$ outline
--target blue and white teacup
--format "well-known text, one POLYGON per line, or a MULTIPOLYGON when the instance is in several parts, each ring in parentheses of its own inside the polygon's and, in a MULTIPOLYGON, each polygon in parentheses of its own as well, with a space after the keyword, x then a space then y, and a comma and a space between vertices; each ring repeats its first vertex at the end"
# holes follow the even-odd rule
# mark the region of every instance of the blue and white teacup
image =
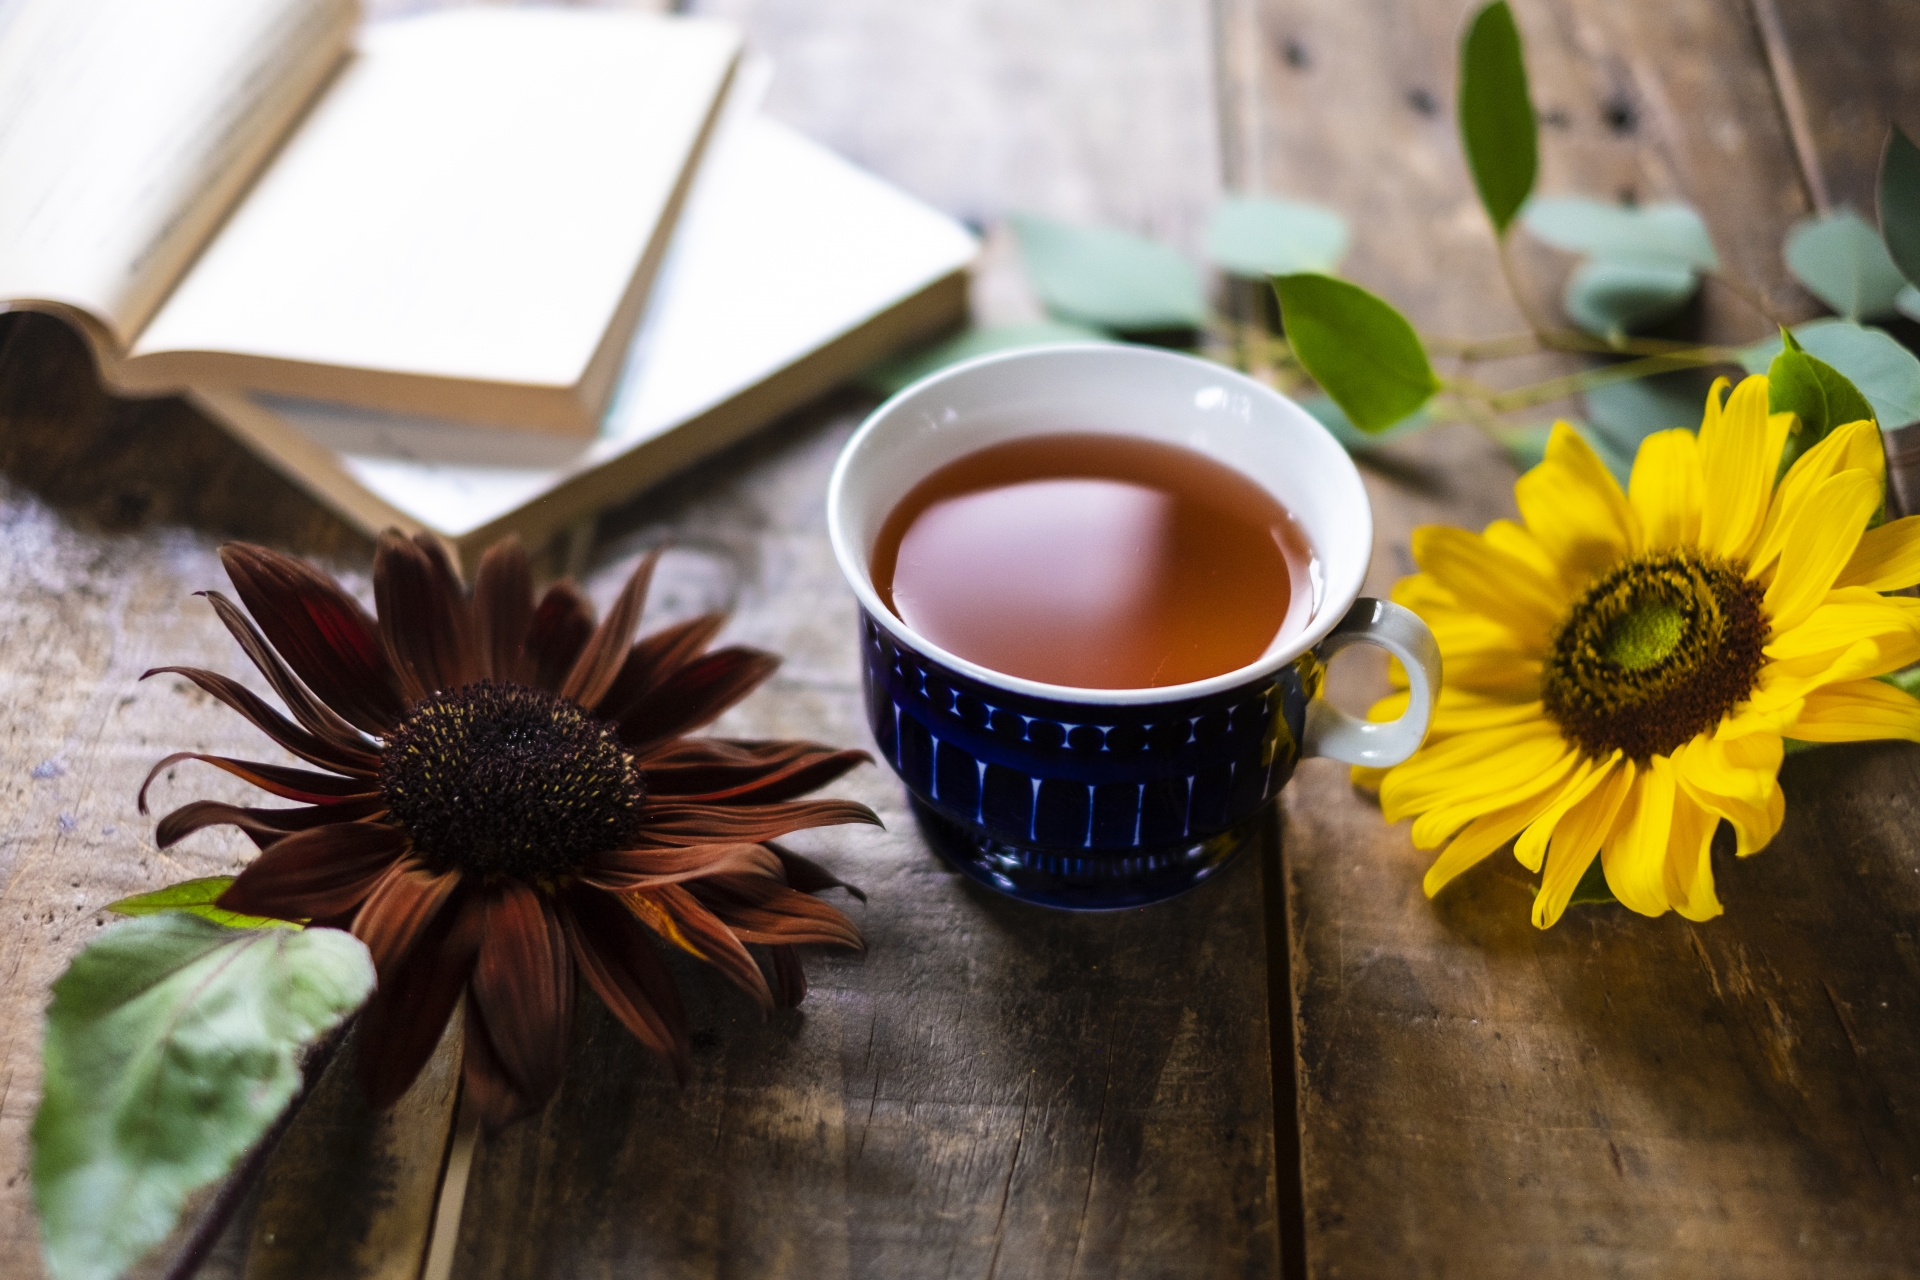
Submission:
POLYGON ((1371 511, 1360 477, 1345 451, 1308 413, 1272 389, 1213 363, 1148 347, 1076 344, 989 355, 936 373, 892 397, 869 417, 844 448, 830 482, 827 519, 838 562, 861 605, 861 644, 869 721, 881 753, 905 783, 929 840, 944 859, 979 882, 1024 901, 1073 909, 1128 909, 1174 896, 1216 873, 1239 852, 1303 755, 1385 767, 1411 756, 1425 735, 1441 677, 1438 646, 1417 616, 1391 603, 1358 597, 1373 545, 1371 511), (1289 628, 1257 662, 1208 679, 1158 688, 1098 689, 1050 685, 989 670, 928 642, 884 605, 871 580, 868 560, 887 514, 923 477, 961 456, 1010 439, 1065 430, 1147 438, 1196 450, 1262 484, 1292 515, 1315 550, 1314 603, 1306 628, 1289 628), (1410 709, 1396 721, 1370 724, 1336 709, 1320 697, 1327 658, 1353 642, 1378 645, 1404 663, 1411 683, 1410 709))

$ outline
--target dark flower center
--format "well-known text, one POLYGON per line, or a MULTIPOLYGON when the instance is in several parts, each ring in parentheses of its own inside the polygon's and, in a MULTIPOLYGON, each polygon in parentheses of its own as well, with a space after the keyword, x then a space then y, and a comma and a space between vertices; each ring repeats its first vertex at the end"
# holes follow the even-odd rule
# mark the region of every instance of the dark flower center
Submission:
POLYGON ((423 699, 411 707, 383 751, 380 783, 393 819, 408 833, 418 854, 432 866, 483 875, 504 874, 535 881, 566 875, 592 855, 620 848, 636 834, 643 787, 639 772, 611 724, 592 719, 571 702, 534 688, 485 680, 423 699))
POLYGON ((1594 581, 1564 619, 1550 644, 1543 680, 1545 709, 1569 739, 1591 758, 1605 758, 1617 749, 1636 761, 1670 753, 1716 723, 1751 692, 1763 662, 1769 626, 1762 608, 1763 592, 1736 563, 1678 548, 1628 560, 1594 581))

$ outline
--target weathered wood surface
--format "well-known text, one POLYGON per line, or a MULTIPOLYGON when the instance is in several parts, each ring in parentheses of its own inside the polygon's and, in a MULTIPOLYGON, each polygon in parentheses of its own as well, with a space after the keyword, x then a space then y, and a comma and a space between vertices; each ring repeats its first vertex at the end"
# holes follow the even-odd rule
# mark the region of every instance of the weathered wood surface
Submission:
MULTIPOLYGON (((1331 766, 1308 765, 1285 796, 1284 847, 1307 1265, 1310 1275, 1894 1276, 1920 1268, 1920 839, 1920 748, 1873 745, 1832 749, 1788 762, 1786 829, 1760 857, 1715 860, 1726 916, 1706 925, 1579 907, 1547 934, 1527 923, 1531 889, 1518 865, 1500 854, 1428 903, 1418 887, 1427 859, 1331 766)), ((1483 335, 1518 328, 1452 134, 1453 48, 1464 5, 1448 1, 1263 0, 1237 31, 1257 55, 1223 63, 1261 131, 1243 164, 1271 189, 1333 202, 1355 218, 1357 246, 1348 268, 1438 334, 1483 335)), ((1704 212, 1728 267, 1790 319, 1815 310, 1781 268, 1781 234, 1809 208, 1745 0, 1681 0, 1661 5, 1538 0, 1515 4, 1544 121, 1542 190, 1688 198, 1704 212)), ((1920 27, 1909 5, 1847 2, 1784 6, 1830 186, 1861 206, 1890 110, 1920 103, 1920 27)), ((1393 447, 1369 476, 1380 540, 1369 590, 1383 593, 1408 568, 1407 534, 1419 522, 1480 523, 1511 512, 1510 473, 1470 432, 1445 430, 1393 447)), ((1751 341, 1767 322, 1725 291, 1709 289, 1701 320, 1706 337, 1751 341)), ((1360 705, 1383 689, 1378 669, 1355 663, 1334 674, 1340 694, 1360 705)), ((1543 308, 1559 288, 1552 254, 1523 256, 1543 308)))
MULTIPOLYGON (((453 1275, 1275 1275, 1279 1272, 1262 894, 1256 860, 1170 909, 1100 918, 1058 916, 990 897, 941 869, 918 839, 897 784, 877 766, 836 788, 878 808, 889 830, 821 834, 806 847, 872 895, 850 909, 871 943, 865 957, 812 957, 813 994, 799 1012, 768 1022, 696 965, 682 971, 696 1030, 694 1082, 680 1090, 589 1002, 563 1094, 546 1114, 480 1146, 451 1263, 453 1275)), ((131 799, 149 761, 177 747, 250 754, 263 748, 244 723, 168 678, 137 684, 138 672, 163 661, 241 672, 244 663, 193 590, 225 585, 213 551, 225 536, 245 536, 314 556, 364 587, 365 544, 177 402, 118 404, 100 396, 79 345, 50 321, 0 317, 0 519, 4 519, 0 749, 9 797, 0 862, 6 990, 0 993, 0 1271, 33 1276, 38 1252, 25 1173, 45 988, 71 954, 102 926, 105 901, 181 878, 234 870, 248 855, 244 841, 204 835, 161 855, 131 799)), ((726 5, 782 67, 772 107, 823 140, 960 214, 990 220, 1012 207, 1121 222, 1193 245, 1218 183, 1207 11, 1167 0, 1031 7, 987 2, 915 9, 847 1, 810 7, 726 5)), ((586 584, 604 603, 642 550, 667 543, 651 622, 722 604, 736 609, 729 637, 788 654, 782 674, 719 729, 863 743, 851 598, 839 581, 823 534, 822 499, 830 459, 872 401, 842 395, 606 520, 586 584)), ((257 1276, 411 1274, 420 1259, 449 1103, 444 1077, 425 1080, 406 1117, 368 1117, 338 1065, 320 1087, 204 1274, 257 1276)), ((982 309, 1004 318, 1031 306, 997 244, 982 309)), ((244 794, 214 774, 182 772, 157 788, 156 804, 244 794)))

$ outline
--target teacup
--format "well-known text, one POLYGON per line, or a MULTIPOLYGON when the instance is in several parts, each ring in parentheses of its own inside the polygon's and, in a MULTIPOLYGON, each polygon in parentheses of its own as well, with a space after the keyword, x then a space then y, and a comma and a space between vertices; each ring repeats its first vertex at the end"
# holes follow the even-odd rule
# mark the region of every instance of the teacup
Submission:
POLYGON ((1360 477, 1345 451, 1312 416, 1273 389, 1208 361, 1147 347, 1091 344, 1026 349, 982 357, 933 374, 881 404, 848 442, 833 472, 827 499, 829 531, 838 561, 859 602, 866 709, 879 751, 903 781, 932 847, 954 867, 989 887, 1031 903, 1082 910, 1134 908, 1182 893, 1229 865, 1302 757, 1317 755, 1368 766, 1391 766, 1412 754, 1425 735, 1441 676, 1438 646, 1418 616, 1390 603, 1358 596, 1372 548, 1371 511, 1360 477), (1254 663, 1207 679, 1156 688, 1098 689, 1050 685, 993 671, 942 649, 914 631, 884 604, 869 574, 869 557, 886 516, 916 483, 951 460, 1008 439, 1070 430, 1147 438, 1196 450, 1263 485, 1291 514, 1315 549, 1314 603, 1307 625, 1287 628, 1254 663), (1355 642, 1377 645, 1402 661, 1412 686, 1409 709, 1396 721, 1372 724, 1342 712, 1320 697, 1327 659, 1355 642))

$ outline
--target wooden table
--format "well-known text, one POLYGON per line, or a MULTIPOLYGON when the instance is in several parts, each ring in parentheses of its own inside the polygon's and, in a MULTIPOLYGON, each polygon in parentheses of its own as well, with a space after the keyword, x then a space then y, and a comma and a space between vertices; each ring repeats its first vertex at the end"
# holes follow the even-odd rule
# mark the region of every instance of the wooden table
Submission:
MULTIPOLYGON (((1532 930, 1519 868, 1496 858, 1430 904, 1418 890, 1423 858, 1333 766, 1303 766, 1262 854, 1174 905, 1095 919, 1042 913, 978 892, 931 860, 891 777, 876 767, 838 788, 882 812, 886 833, 828 833, 807 847, 869 892, 866 957, 811 957, 814 991, 800 1011, 764 1022, 708 973, 683 970, 696 1035, 693 1083, 677 1090, 607 1018, 585 1005, 567 1084, 546 1114, 456 1155, 448 1055, 391 1117, 369 1117, 338 1069, 322 1081, 205 1275, 418 1276, 425 1260, 455 1276, 845 1276, 1904 1275, 1920 1270, 1920 748, 1870 744, 1797 757, 1787 766, 1788 825, 1760 858, 1716 866, 1727 916, 1704 926, 1583 907, 1548 934, 1532 930)), ((1516 328, 1451 130, 1455 0, 950 0, 718 0, 780 64, 769 109, 930 201, 992 229, 975 305, 991 321, 1034 314, 996 219, 1018 209, 1133 226, 1193 250, 1223 185, 1317 199, 1344 209, 1356 229, 1348 274, 1396 300, 1430 333, 1484 335, 1516 328)), ((243 665, 194 590, 223 585, 214 548, 242 536, 314 556, 364 588, 368 546, 180 403, 107 401, 76 342, 51 321, 0 316, 0 919, 0 1272, 36 1275, 37 1246, 25 1174, 45 989, 117 896, 242 864, 248 846, 209 835, 159 853, 132 795, 149 762, 171 749, 258 750, 239 720, 173 681, 134 678, 157 662, 243 665)), ((1780 267, 1780 235, 1810 204, 1747 0, 1517 0, 1545 128, 1542 189, 1691 199, 1708 217, 1725 260, 1784 314, 1813 313, 1780 267)), ((862 744, 851 605, 825 545, 821 494, 833 454, 872 400, 844 392, 604 519, 585 567, 602 604, 640 553, 667 544, 653 620, 731 604, 731 637, 788 654, 783 673, 720 728, 862 744)), ((1783 12, 1831 197, 1868 208, 1878 141, 1897 110, 1920 133, 1920 22, 1908 0, 1837 0, 1783 12)), ((1511 467, 1473 431, 1446 427, 1387 449, 1366 471, 1380 533, 1370 592, 1406 573, 1408 530, 1430 520, 1475 526, 1511 511, 1511 467)), ((1716 340, 1759 337, 1765 322, 1711 291, 1700 324, 1716 340)), ((1336 696, 1363 705, 1382 675, 1359 658, 1335 667, 1336 696)), ((1542 250, 1523 263, 1543 302, 1566 265, 1542 250)), ((158 801, 224 793, 216 778, 184 775, 158 801)))

